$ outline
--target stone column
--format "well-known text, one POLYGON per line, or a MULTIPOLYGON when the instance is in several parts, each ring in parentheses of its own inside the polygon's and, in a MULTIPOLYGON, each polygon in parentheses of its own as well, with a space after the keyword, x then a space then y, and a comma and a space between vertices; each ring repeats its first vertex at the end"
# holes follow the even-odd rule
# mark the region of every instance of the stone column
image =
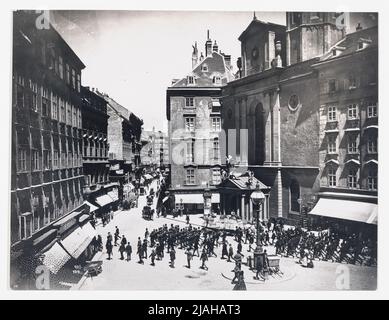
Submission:
POLYGON ((278 217, 282 217, 283 216, 282 199, 282 193, 283 189, 282 188, 282 182, 281 169, 279 168, 277 172, 277 178, 276 176, 277 184, 277 195, 278 213, 278 217))
POLYGON ((245 194, 242 194, 241 199, 241 205, 242 217, 242 221, 243 219, 246 223, 247 220, 245 204, 245 194))

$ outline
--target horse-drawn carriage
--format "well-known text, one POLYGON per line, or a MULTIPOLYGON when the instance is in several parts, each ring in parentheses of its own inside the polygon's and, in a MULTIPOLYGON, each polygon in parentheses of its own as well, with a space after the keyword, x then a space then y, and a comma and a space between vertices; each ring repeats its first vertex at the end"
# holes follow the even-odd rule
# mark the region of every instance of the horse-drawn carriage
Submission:
POLYGON ((151 207, 147 205, 143 207, 142 213, 142 217, 147 220, 151 220, 153 219, 154 209, 151 209, 151 207))

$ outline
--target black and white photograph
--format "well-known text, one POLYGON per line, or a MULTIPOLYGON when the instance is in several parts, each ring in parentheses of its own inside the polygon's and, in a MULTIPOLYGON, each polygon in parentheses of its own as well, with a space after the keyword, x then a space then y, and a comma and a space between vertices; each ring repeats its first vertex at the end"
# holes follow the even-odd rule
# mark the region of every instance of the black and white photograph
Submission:
POLYGON ((152 10, 16 8, 11 12, 10 75, 9 159, 8 212, 1 212, 8 217, 8 253, 2 259, 8 261, 7 286, 10 291, 59 291, 63 292, 138 291, 228 292, 233 291, 376 291, 378 287, 378 222, 384 213, 378 205, 379 99, 379 11, 288 10, 281 5, 274 11, 262 10, 259 3, 253 10, 152 10))

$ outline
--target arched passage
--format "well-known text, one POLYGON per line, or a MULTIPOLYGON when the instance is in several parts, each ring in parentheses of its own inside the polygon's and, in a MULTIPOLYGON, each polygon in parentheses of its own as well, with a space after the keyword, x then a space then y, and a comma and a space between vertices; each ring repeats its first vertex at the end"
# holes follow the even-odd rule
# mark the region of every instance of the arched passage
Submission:
POLYGON ((262 165, 265 160, 265 124, 264 109, 262 103, 259 103, 250 107, 248 115, 248 126, 249 130, 248 135, 249 145, 248 156, 249 164, 256 165, 262 165))

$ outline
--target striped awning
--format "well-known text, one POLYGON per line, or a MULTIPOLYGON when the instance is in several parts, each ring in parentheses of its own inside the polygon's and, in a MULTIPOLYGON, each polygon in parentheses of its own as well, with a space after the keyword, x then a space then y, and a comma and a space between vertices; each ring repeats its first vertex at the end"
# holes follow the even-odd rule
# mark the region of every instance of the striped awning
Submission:
POLYGON ((71 256, 56 242, 50 249, 42 254, 43 259, 42 260, 43 265, 45 265, 53 274, 57 274, 60 269, 71 259, 71 256))

